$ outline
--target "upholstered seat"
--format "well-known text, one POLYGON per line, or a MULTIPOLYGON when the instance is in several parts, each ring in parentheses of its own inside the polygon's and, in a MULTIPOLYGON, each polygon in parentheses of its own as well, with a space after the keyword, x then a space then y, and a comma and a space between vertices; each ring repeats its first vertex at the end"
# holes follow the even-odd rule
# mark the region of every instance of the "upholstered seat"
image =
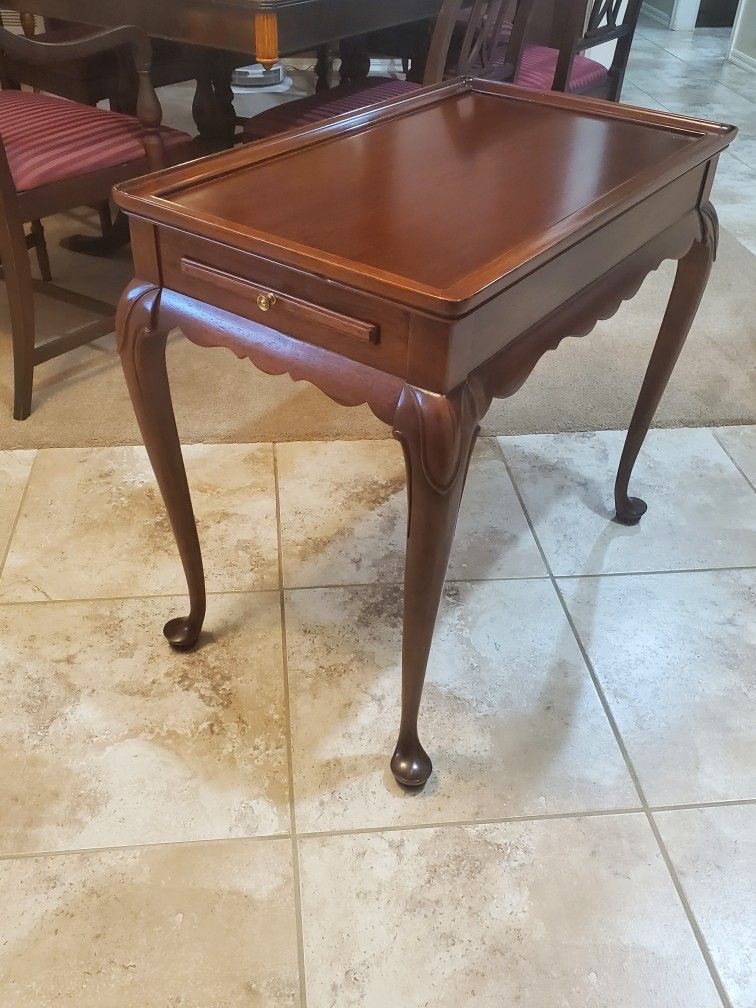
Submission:
POLYGON ((30 248, 36 249, 43 282, 51 278, 41 218, 80 206, 105 206, 115 185, 135 176, 193 156, 192 138, 180 131, 161 128, 162 110, 150 75, 151 47, 147 35, 127 25, 68 41, 42 42, 9 31, 0 25, 0 62, 5 70, 9 56, 19 66, 58 67, 110 53, 111 62, 122 65, 133 81, 136 117, 36 91, 18 90, 19 80, 3 77, 0 103, 0 253, 10 315, 13 350, 14 388, 13 416, 24 421, 31 413, 35 368, 113 331, 114 308, 99 299, 81 296, 44 282, 40 291, 65 301, 78 303, 101 318, 37 344, 35 320, 35 287, 28 255, 30 248), (26 233, 25 224, 30 222, 31 234, 26 233))
MULTIPOLYGON (((0 91, 0 133, 7 156, 15 188, 24 191, 104 169, 146 159, 142 139, 145 129, 136 118, 107 110, 83 105, 50 95, 25 91, 0 91)), ((162 126, 160 133, 167 151, 190 141, 190 137, 182 132, 162 126)))
MULTIPOLYGON (((526 45, 523 51, 520 63, 513 82, 523 87, 534 90, 551 90, 559 56, 559 50, 542 46, 526 45)), ((573 93, 582 93, 605 83, 608 77, 608 71, 604 66, 581 54, 576 54, 573 58, 571 70, 566 91, 573 93)))
POLYGON ((412 91, 420 85, 392 78, 373 77, 358 82, 338 86, 325 93, 320 93, 275 106, 246 121, 244 125, 245 138, 251 140, 259 139, 292 129, 305 126, 340 114, 353 112, 360 108, 394 98, 412 91))

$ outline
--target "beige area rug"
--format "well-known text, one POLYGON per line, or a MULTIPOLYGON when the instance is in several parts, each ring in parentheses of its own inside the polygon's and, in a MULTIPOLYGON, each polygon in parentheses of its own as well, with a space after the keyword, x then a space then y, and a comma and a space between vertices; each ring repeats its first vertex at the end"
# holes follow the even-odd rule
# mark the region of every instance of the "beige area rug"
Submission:
MULTIPOLYGON (((675 266, 669 262, 647 279, 640 293, 611 320, 599 324, 589 337, 565 340, 558 350, 544 356, 526 386, 510 400, 495 403, 485 420, 484 432, 499 434, 621 429, 628 423, 672 281, 675 266)), ((364 407, 348 409, 336 406, 307 384, 261 374, 225 350, 199 350, 177 335, 170 340, 169 357, 179 429, 184 442, 234 443, 340 438, 357 439, 389 436, 388 430, 364 407)), ((712 279, 699 315, 655 420, 664 427, 736 424, 756 422, 756 259, 725 231, 712 279)), ((140 442, 112 336, 37 368, 33 415, 23 423, 12 421, 12 362, 5 292, 0 299, 0 448, 108 446, 140 442)), ((47 226, 55 277, 59 283, 105 299, 115 299, 131 275, 127 250, 116 260, 93 260, 60 250, 58 237, 80 229, 88 220, 83 213, 54 219, 47 226)), ((39 335, 44 338, 64 331, 86 317, 76 310, 39 297, 39 335)))

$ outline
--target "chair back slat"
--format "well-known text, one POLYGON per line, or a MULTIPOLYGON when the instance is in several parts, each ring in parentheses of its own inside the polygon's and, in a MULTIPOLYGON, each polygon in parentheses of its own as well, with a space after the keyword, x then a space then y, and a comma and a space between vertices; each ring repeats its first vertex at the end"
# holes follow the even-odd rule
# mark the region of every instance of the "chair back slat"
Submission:
POLYGON ((553 46, 559 50, 557 64, 552 85, 552 90, 567 91, 575 56, 605 43, 615 43, 615 52, 608 73, 608 84, 601 96, 613 101, 618 101, 641 6, 643 0, 603 0, 594 0, 587 13, 587 0, 560 0, 556 7, 556 17, 555 22, 558 40, 553 46))
POLYGON ((602 28, 610 30, 615 29, 622 25, 618 19, 624 0, 597 0, 590 13, 586 30, 587 35, 592 34, 602 28))
POLYGON ((439 83, 449 72, 455 76, 468 76, 499 80, 511 80, 517 63, 527 24, 536 0, 472 0, 466 25, 461 41, 451 60, 452 44, 458 36, 458 23, 464 0, 444 0, 433 35, 426 67, 425 84, 439 83), (503 31, 512 17, 512 29, 509 46, 502 46, 503 31))

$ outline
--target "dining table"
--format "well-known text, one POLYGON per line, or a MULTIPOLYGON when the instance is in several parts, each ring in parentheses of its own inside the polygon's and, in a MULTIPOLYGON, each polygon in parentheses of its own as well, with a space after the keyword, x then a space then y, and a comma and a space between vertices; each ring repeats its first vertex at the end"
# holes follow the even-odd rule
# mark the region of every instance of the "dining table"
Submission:
MULTIPOLYGON (((443 0, 169 0, 32 0, 34 14, 100 27, 113 27, 127 24, 141 29, 152 36, 196 47, 197 91, 192 108, 199 133, 221 146, 231 144, 236 124, 231 79, 234 67, 243 64, 237 57, 242 53, 268 67, 281 58, 396 26, 437 17, 443 0)), ((31 0, 7 0, 5 7, 21 12, 29 11, 31 0)))
MULTIPOLYGON (((402 785, 418 788, 426 783, 433 765, 418 736, 418 717, 432 639, 470 457, 488 406, 520 390, 543 355, 575 336, 584 336, 636 294, 646 276, 668 258, 678 262, 676 277, 629 427, 615 485, 615 521, 632 526, 641 520, 647 504, 628 490, 633 467, 702 298, 716 252, 718 220, 710 199, 718 158, 737 133, 734 127, 577 97, 461 78, 116 187, 115 201, 130 219, 136 275, 119 304, 118 341, 127 386, 175 535, 187 580, 190 612, 172 618, 163 630, 172 647, 190 650, 200 639, 206 604, 202 557, 172 404, 165 357, 168 334, 177 329, 196 347, 224 348, 264 372, 310 382, 341 406, 367 404, 403 446, 407 472, 408 526, 404 589, 401 718, 390 769, 402 785)), ((212 385, 215 356, 206 355, 207 384, 212 385)))

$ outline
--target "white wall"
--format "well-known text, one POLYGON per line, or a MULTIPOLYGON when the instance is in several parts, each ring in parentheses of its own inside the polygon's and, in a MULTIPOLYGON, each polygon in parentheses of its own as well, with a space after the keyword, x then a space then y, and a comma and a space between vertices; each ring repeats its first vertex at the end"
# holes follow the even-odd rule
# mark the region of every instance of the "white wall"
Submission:
POLYGON ((690 30, 695 28, 697 18, 701 0, 644 0, 644 11, 654 19, 674 30, 690 30))
POLYGON ((670 26, 675 5, 676 0, 644 0, 643 11, 655 20, 668 27, 670 26))
POLYGON ((740 65, 756 71, 756 0, 741 0, 738 10, 734 27, 729 58, 740 65))
MULTIPOLYGON (((587 55, 592 59, 600 63, 608 68, 611 66, 616 46, 616 42, 611 42, 588 50, 587 55)), ((620 19, 623 17, 627 4, 623 2, 620 12, 620 19)), ((588 11, 592 8, 593 4, 589 2, 588 11)))

